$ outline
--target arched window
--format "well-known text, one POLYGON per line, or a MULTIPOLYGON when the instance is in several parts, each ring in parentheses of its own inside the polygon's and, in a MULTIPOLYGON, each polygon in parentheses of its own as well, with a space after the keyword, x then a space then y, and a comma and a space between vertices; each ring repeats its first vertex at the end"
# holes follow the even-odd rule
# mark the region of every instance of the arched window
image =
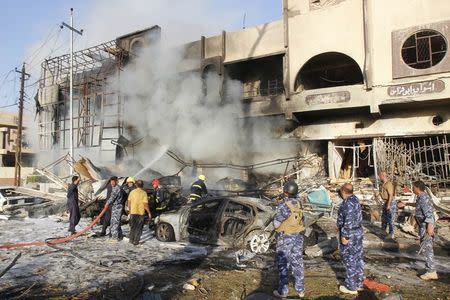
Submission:
POLYGON ((324 88, 331 87, 361 84, 363 83, 363 74, 357 62, 350 57, 344 54, 336 52, 327 52, 314 56, 305 63, 297 75, 295 83, 295 90, 298 91, 324 88))

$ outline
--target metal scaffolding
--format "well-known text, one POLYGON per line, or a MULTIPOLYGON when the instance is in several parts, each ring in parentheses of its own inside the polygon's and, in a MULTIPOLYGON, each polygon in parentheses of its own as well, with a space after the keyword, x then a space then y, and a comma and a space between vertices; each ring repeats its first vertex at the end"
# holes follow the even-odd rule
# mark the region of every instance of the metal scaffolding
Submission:
POLYGON ((399 183, 404 185, 408 185, 415 180, 422 180, 428 184, 437 188, 447 188, 450 184, 450 144, 448 135, 439 135, 420 138, 401 139, 387 138, 381 138, 375 139, 378 169, 386 172, 391 176, 399 183))
MULTIPOLYGON (((115 146, 111 144, 111 140, 116 139, 122 134, 123 129, 122 118, 123 103, 119 86, 121 69, 128 56, 128 52, 118 46, 117 41, 113 40, 93 47, 78 51, 74 53, 73 80, 74 91, 73 96, 73 115, 74 145, 75 149, 96 147, 100 151, 115 152, 115 146)), ((40 149, 69 149, 69 137, 70 119, 68 111, 69 101, 69 87, 70 55, 67 54, 45 60, 41 66, 41 76, 39 84, 38 100, 39 120, 38 119, 40 149)))

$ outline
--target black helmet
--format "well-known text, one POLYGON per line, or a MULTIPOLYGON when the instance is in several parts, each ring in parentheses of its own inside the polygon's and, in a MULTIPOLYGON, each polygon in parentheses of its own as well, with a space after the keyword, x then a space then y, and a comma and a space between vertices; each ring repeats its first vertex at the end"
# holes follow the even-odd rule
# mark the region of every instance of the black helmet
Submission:
POLYGON ((298 185, 293 181, 289 181, 285 183, 283 187, 283 192, 286 193, 291 196, 294 196, 298 194, 298 185))

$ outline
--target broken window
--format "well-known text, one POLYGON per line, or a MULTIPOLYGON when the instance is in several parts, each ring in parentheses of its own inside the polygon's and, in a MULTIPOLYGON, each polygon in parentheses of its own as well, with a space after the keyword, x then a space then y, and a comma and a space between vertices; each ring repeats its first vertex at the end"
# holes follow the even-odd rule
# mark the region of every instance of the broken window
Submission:
POLYGON ((438 64, 445 56, 447 51, 447 44, 444 36, 438 32, 433 30, 423 30, 416 33, 408 38, 404 43, 402 49, 402 57, 405 63, 409 66, 416 69, 426 69, 438 64))
POLYGON ((374 175, 374 163, 372 145, 370 140, 360 140, 358 141, 337 141, 333 143, 329 153, 329 157, 331 169, 329 170, 330 174, 330 177, 344 179, 350 179, 370 177, 370 176, 374 175))
POLYGON ((256 97, 268 97, 284 94, 283 77, 283 56, 281 55, 267 57, 225 65, 227 74, 232 79, 242 81, 243 99, 250 99, 256 97))
POLYGON ((215 200, 213 201, 208 201, 208 202, 195 205, 191 208, 190 213, 188 219, 188 231, 190 238, 196 238, 197 241, 201 242, 205 242, 215 237, 216 227, 218 219, 218 213, 221 206, 222 200, 215 200))
POLYGON ((328 52, 315 56, 303 65, 297 76, 295 84, 295 91, 298 91, 324 88, 359 84, 363 84, 363 74, 357 62, 350 57, 344 54, 335 52, 328 52))
POLYGON ((219 74, 216 65, 210 64, 204 68, 202 75, 202 82, 203 94, 207 99, 208 103, 220 101, 221 99, 220 95, 222 86, 222 80, 219 74))
POLYGON ((221 236, 230 237, 235 237, 244 231, 247 226, 251 223, 254 215, 253 209, 249 206, 239 203, 233 201, 229 201, 225 209, 222 219, 222 225, 221 236))

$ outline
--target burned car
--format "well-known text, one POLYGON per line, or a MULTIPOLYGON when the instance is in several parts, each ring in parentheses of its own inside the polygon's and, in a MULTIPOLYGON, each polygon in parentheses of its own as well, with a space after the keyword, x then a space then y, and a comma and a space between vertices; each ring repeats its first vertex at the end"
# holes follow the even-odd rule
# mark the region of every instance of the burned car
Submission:
POLYGON ((26 195, 21 193, 17 191, 16 187, 10 186, 2 186, 0 189, 0 212, 4 212, 16 209, 21 207, 44 203, 48 201, 44 199, 39 197, 26 195))
MULTIPOLYGON (((259 253, 264 253, 268 251, 270 246, 274 239, 274 235, 273 218, 275 213, 275 209, 273 203, 262 199, 246 197, 216 197, 200 201, 189 206, 185 206, 176 212, 162 214, 156 218, 157 227, 155 233, 158 240, 165 242, 186 240, 190 242, 240 248, 249 247, 252 252, 259 253)), ((305 212, 305 225, 309 227, 321 216, 305 212)))

